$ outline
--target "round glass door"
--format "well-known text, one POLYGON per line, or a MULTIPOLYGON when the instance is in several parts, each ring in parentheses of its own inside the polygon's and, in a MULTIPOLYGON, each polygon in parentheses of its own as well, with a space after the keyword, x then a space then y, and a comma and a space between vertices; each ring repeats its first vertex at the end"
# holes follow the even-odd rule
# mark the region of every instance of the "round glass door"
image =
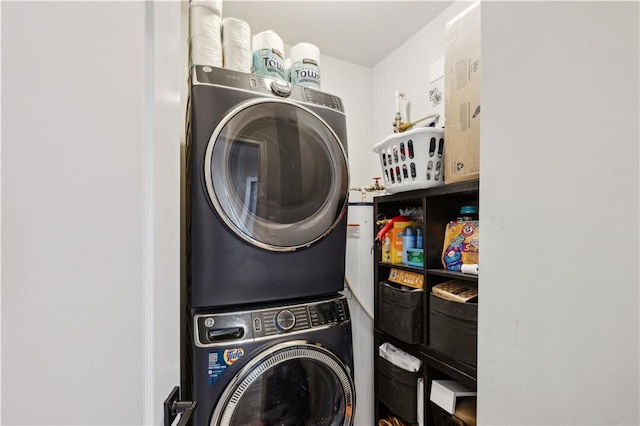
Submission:
POLYGON ((341 142, 333 130, 315 113, 304 107, 285 100, 273 99, 259 99, 242 104, 229 113, 215 129, 206 150, 204 175, 208 194, 219 216, 238 236, 256 246, 275 251, 288 251, 311 245, 332 231, 344 215, 348 199, 348 169, 346 153, 341 142))
POLYGON ((219 400, 212 417, 211 426, 281 425, 286 426, 347 426, 353 423, 354 386, 347 369, 336 357, 324 348, 301 341, 294 341, 281 344, 262 353, 236 375, 219 400))

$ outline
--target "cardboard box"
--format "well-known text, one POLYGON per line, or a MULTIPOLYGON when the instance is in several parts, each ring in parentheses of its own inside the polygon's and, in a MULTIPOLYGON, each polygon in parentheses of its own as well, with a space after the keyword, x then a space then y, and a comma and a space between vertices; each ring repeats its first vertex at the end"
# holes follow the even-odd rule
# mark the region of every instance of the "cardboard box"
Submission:
POLYGON ((409 248, 411 249, 406 249, 407 253, 407 265, 411 266, 422 267, 424 266, 424 253, 423 249, 419 248, 409 248))
POLYGON ((442 408, 450 414, 454 414, 456 407, 456 400, 461 397, 472 396, 476 396, 477 392, 466 386, 454 380, 433 380, 432 383, 430 396, 430 400, 442 408))
POLYGON ((416 226, 416 222, 412 221, 408 221, 404 222, 395 222, 392 228, 386 233, 384 241, 382 245, 382 261, 387 263, 398 264, 402 264, 402 254, 403 252, 402 235, 403 230, 408 226, 416 226))
POLYGON ((422 289, 424 284, 424 278, 422 274, 406 271, 398 269, 392 268, 389 274, 388 281, 394 282, 400 284, 413 288, 422 289))
POLYGON ((480 118, 480 35, 480 2, 477 2, 445 25, 445 48, 444 52, 445 72, 445 146, 444 150, 445 180, 446 184, 476 179, 479 178, 480 118))

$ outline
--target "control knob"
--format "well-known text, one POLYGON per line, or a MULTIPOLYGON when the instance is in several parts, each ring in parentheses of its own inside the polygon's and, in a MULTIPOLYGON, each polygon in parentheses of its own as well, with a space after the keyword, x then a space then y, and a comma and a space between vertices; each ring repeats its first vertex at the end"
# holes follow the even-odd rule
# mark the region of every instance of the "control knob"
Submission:
POLYGON ((289 310, 284 310, 277 313, 276 318, 276 326, 282 331, 287 331, 293 328, 296 322, 295 315, 289 310))
POLYGON ((279 96, 283 97, 287 97, 291 94, 292 86, 289 82, 282 80, 274 80, 270 86, 273 93, 279 96))

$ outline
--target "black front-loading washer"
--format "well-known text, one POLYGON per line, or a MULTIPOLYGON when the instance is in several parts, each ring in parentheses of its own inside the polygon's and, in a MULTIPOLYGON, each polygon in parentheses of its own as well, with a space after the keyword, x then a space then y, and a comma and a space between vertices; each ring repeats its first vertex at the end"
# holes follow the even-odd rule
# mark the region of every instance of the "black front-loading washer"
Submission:
POLYGON ((189 368, 192 380, 190 397, 197 402, 193 425, 232 426, 267 425, 298 426, 352 426, 355 412, 355 390, 354 386, 351 323, 345 296, 335 295, 316 300, 286 305, 275 305, 238 311, 228 310, 214 312, 203 310, 193 315, 191 324, 189 368))

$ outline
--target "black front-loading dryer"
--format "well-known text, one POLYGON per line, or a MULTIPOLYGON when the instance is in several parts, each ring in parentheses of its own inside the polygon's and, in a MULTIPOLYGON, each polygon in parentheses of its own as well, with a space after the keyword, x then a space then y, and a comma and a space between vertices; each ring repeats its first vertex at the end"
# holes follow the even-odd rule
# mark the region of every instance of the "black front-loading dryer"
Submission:
POLYGON ((188 246, 187 250, 189 302, 191 308, 227 306, 328 294, 343 289, 346 239, 346 216, 349 180, 346 146, 346 121, 341 100, 333 95, 260 76, 212 67, 196 66, 192 68, 187 155, 188 246))
POLYGON ((344 297, 336 295, 318 300, 286 305, 275 305, 238 311, 200 311, 192 316, 190 339, 190 369, 192 393, 190 397, 197 402, 193 425, 230 426, 270 425, 295 426, 352 426, 355 412, 355 389, 353 379, 352 335, 348 306, 344 297))

